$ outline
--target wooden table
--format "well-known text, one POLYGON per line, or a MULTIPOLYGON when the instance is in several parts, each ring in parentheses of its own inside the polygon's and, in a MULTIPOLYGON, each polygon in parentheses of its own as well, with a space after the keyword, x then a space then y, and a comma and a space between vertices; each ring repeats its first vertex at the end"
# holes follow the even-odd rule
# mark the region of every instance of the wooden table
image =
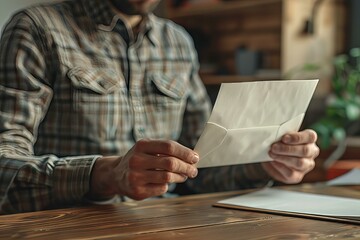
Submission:
MULTIPOLYGON (((229 192, 224 193, 197 195, 169 199, 151 200, 139 202, 132 202, 109 206, 90 206, 28 213, 0 216, 0 239, 109 239, 174 240, 179 239, 183 240, 198 239, 210 240, 215 239, 227 240, 234 239, 360 239, 360 226, 356 225, 327 221, 277 215, 246 211, 212 207, 218 200, 239 194, 244 192, 229 192)), ((305 184, 300 186, 292 186, 287 189, 360 198, 360 187, 336 187, 326 188, 316 185, 305 184)))

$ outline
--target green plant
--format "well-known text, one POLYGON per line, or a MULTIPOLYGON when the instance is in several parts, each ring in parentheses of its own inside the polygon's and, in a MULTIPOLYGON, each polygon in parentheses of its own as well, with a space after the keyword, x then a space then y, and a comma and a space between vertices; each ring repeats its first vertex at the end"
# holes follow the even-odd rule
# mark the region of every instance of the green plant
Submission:
POLYGON ((332 92, 327 101, 325 115, 310 127, 318 133, 319 139, 318 143, 321 149, 326 149, 335 141, 336 144, 345 143, 345 137, 352 135, 359 134, 360 126, 360 52, 360 48, 354 48, 350 50, 349 54, 344 54, 337 56, 334 60, 334 65, 335 71, 332 80, 332 92))

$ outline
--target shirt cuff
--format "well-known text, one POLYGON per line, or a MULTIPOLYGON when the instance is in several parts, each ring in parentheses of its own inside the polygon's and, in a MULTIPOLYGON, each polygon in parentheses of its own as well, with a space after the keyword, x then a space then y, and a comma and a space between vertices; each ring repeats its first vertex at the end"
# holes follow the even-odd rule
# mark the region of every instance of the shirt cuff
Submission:
POLYGON ((90 155, 92 156, 71 157, 63 158, 60 160, 55 162, 54 173, 54 194, 56 199, 61 203, 69 203, 80 202, 84 198, 85 194, 89 191, 90 187, 91 171, 94 164, 97 159, 102 156, 96 155, 90 155))

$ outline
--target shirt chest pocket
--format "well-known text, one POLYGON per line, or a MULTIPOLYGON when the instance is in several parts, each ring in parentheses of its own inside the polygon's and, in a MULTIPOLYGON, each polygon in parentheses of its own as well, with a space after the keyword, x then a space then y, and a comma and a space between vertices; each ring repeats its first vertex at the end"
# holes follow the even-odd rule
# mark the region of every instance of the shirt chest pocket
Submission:
POLYGON ((85 126, 87 130, 86 133, 86 138, 90 138, 96 141, 114 139, 116 138, 116 129, 119 122, 119 118, 124 110, 124 96, 126 96, 126 90, 124 81, 122 77, 110 71, 98 70, 94 69, 89 70, 81 68, 73 68, 67 72, 67 73, 71 86, 71 90, 72 120, 76 126, 85 126))
POLYGON ((122 76, 116 75, 115 72, 110 71, 98 70, 89 70, 81 68, 75 68, 69 69, 67 75, 71 82, 72 96, 74 109, 77 110, 88 107, 94 110, 98 107, 102 107, 102 105, 114 104, 118 101, 122 91, 126 91, 123 87, 124 83, 122 76))
POLYGON ((118 103, 122 101, 122 96, 124 96, 126 89, 123 88, 124 82, 122 76, 118 76, 110 71, 96 70, 90 70, 79 68, 73 68, 68 71, 67 75, 71 83, 71 89, 72 107, 75 112, 81 113, 82 117, 90 117, 95 115, 99 116, 106 115, 108 111, 114 113, 114 106, 118 106, 118 103))
POLYGON ((152 93, 151 102, 157 106, 158 108, 176 106, 183 103, 186 99, 188 94, 189 86, 189 82, 188 84, 189 79, 183 74, 166 75, 164 74, 151 74, 149 77, 151 88, 152 93))
POLYGON ((189 92, 189 78, 184 74, 164 75, 166 74, 150 74, 147 80, 147 83, 150 89, 151 94, 148 95, 148 109, 153 109, 147 113, 149 120, 152 124, 154 132, 152 137, 156 138, 171 139, 176 140, 181 132, 182 122, 184 112, 189 92))

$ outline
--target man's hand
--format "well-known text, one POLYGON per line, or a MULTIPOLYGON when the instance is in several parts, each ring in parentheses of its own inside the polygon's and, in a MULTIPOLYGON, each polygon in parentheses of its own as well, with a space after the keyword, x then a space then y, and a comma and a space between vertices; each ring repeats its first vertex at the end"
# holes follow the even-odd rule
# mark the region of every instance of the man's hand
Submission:
POLYGON ((280 141, 272 145, 269 154, 275 161, 262 163, 262 165, 266 172, 273 178, 278 181, 289 184, 299 183, 303 179, 304 175, 313 169, 315 165, 314 159, 319 155, 319 149, 316 144, 317 134, 312 130, 305 130, 300 132, 285 134, 280 141))
POLYGON ((109 197, 118 194, 124 195, 136 200, 141 200, 149 197, 161 195, 167 191, 168 187, 168 183, 175 183, 184 182, 188 177, 193 178, 197 176, 197 169, 195 165, 199 160, 198 155, 193 151, 173 141, 153 140, 139 140, 128 152, 124 157, 103 157, 98 159, 95 163, 92 173, 90 196, 97 198, 109 197))

